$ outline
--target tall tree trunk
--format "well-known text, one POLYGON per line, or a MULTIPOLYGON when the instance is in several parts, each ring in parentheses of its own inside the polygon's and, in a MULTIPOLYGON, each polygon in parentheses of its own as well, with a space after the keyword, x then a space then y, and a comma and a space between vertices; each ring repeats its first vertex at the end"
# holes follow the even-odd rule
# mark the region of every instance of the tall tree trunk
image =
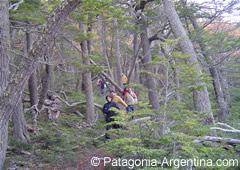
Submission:
MULTIPOLYGON (((9 14, 8 10, 9 6, 9 1, 7 0, 1 0, 0 3, 0 61, 1 59, 0 66, 0 96, 3 96, 3 92, 4 92, 8 84, 8 80, 9 62, 8 60, 10 56, 9 49, 10 51, 10 35, 9 18, 9 14)), ((4 118, 3 119, 3 114, 0 109, 0 169, 2 169, 5 158, 6 151, 8 138, 8 119, 4 118)), ((11 113, 10 111, 9 114, 11 113)))
POLYGON ((219 106, 220 110, 218 113, 218 121, 222 122, 226 122, 227 116, 227 107, 224 99, 224 95, 222 90, 219 76, 218 72, 216 68, 212 66, 212 67, 209 68, 210 73, 213 78, 213 84, 216 97, 217 102, 219 106))
POLYGON ((159 97, 157 91, 155 90, 156 86, 156 82, 154 78, 155 77, 152 77, 151 73, 153 73, 153 69, 151 64, 148 63, 152 61, 152 54, 151 56, 150 46, 148 38, 147 24, 145 18, 145 16, 142 16, 141 19, 141 39, 143 51, 143 57, 144 69, 150 73, 145 73, 146 84, 148 89, 148 94, 150 105, 152 105, 153 109, 158 110, 159 110, 160 105, 159 102, 159 97))
POLYGON ((98 25, 98 29, 100 36, 101 42, 103 53, 103 55, 105 58, 107 65, 108 68, 110 73, 110 76, 113 80, 114 76, 113 78, 113 72, 112 72, 108 57, 107 50, 107 46, 105 41, 104 32, 103 26, 100 21, 100 16, 98 16, 97 19, 98 25))
POLYGON ((27 130, 27 125, 26 120, 25 120, 23 111, 22 106, 22 101, 20 98, 19 102, 14 109, 12 118, 13 124, 13 131, 15 138, 16 138, 21 141, 28 142, 30 142, 30 138, 27 130))
MULTIPOLYGON (((51 65, 47 64, 45 66, 45 72, 42 82, 42 89, 41 91, 39 100, 38 105, 38 110, 41 111, 42 109, 47 96, 47 95, 50 85, 51 74, 52 70, 51 65)), ((36 124, 36 120, 34 120, 35 122, 36 124)))
MULTIPOLYGON (((186 59, 188 63, 196 63, 198 62, 197 58, 193 45, 185 31, 183 25, 180 20, 178 15, 173 5, 173 2, 169 0, 162 0, 164 8, 164 10, 169 22, 174 34, 175 38, 182 38, 179 42, 180 47, 183 52, 184 53, 188 55, 190 56, 186 59)), ((211 105, 207 88, 204 82, 196 82, 193 84, 199 86, 199 85, 203 86, 202 88, 198 90, 194 90, 193 93, 194 104, 196 111, 201 112, 206 112, 207 114, 205 121, 206 124, 214 124, 214 120, 212 112, 211 105)), ((202 72, 199 64, 195 64, 196 73, 196 77, 202 75, 202 72)))
MULTIPOLYGON (((174 67, 173 69, 174 73, 174 81, 176 85, 176 98, 178 102, 181 102, 181 97, 179 89, 180 87, 180 81, 178 77, 178 69, 174 67)), ((175 64, 175 60, 173 58, 173 64, 175 64)))
MULTIPOLYGON (((135 33, 133 39, 133 48, 134 52, 133 50, 134 55, 133 53, 132 65, 130 66, 130 70, 128 76, 128 83, 131 83, 133 79, 133 77, 135 77, 133 74, 133 73, 137 66, 136 67, 137 63, 139 65, 137 61, 138 57, 138 55, 140 48, 142 45, 140 44, 138 44, 138 33, 135 33)), ((139 75, 139 74, 137 75, 138 77, 139 75)), ((136 72, 134 73, 136 74, 136 72)))
MULTIPOLYGON (((117 73, 116 71, 117 75, 117 81, 120 86, 122 86, 122 77, 121 73, 122 75, 121 60, 120 45, 119 35, 119 31, 120 30, 116 29, 116 57, 117 71, 116 69, 117 73)), ((115 26, 119 25, 118 24, 117 18, 115 18, 114 21, 115 26)))
MULTIPOLYGON (((2 168, 5 158, 7 146, 8 134, 8 130, 7 128, 8 122, 12 115, 14 108, 19 101, 26 83, 29 79, 38 62, 44 51, 49 44, 52 40, 54 36, 58 31, 60 27, 67 17, 77 6, 77 5, 81 3, 81 0, 66 0, 61 3, 48 19, 46 24, 43 27, 43 34, 39 35, 39 36, 34 44, 29 56, 33 60, 25 59, 21 65, 20 65, 18 70, 8 84, 6 90, 1 91, 0 105, 0 170, 2 168)), ((9 24, 8 9, 9 3, 8 5, 9 0, 2 0, 0 3, 0 21, 1 19, 0 26, 0 46, 1 52, 0 50, 1 60, 5 57, 9 57, 9 24)), ((1 90, 6 88, 1 88, 1 90)))
POLYGON ((0 94, 1 96, 6 87, 8 83, 9 59, 10 41, 10 34, 9 19, 9 15, 8 11, 9 1, 7 0, 2 0, 0 3, 0 21, 1 19, 0 26, 0 61, 1 59, 0 66, 0 94))
MULTIPOLYGON (((38 101, 38 97, 37 82, 36 71, 34 70, 28 81, 28 86, 29 90, 30 100, 31 106, 37 105, 38 101)), ((26 43, 27 53, 28 55, 31 50, 32 44, 32 33, 30 33, 30 30, 26 30, 29 32, 26 32, 26 43)), ((36 127, 36 118, 38 113, 37 113, 36 109, 33 109, 32 112, 32 123, 34 130, 36 127)))
MULTIPOLYGON (((18 104, 15 106, 12 117, 13 127, 13 131, 14 137, 20 141, 26 142, 30 142, 30 140, 28 132, 26 128, 27 124, 24 115, 22 105, 22 100, 20 99, 18 104)), ((25 47, 24 48, 24 56, 27 57, 29 51, 27 46, 25 47)), ((27 35, 24 43, 28 45, 29 45, 28 39, 27 35)))
MULTIPOLYGON (((214 66, 210 66, 209 69, 211 76, 213 79, 213 86, 215 93, 216 98, 218 106, 219 106, 220 110, 218 113, 218 121, 222 122, 226 122, 227 116, 227 107, 226 103, 224 99, 224 95, 222 89, 219 75, 218 71, 214 66)), ((198 41, 198 43, 200 46, 202 52, 204 57, 209 61, 212 61, 212 57, 210 55, 203 53, 205 51, 207 51, 206 46, 204 43, 205 42, 198 41)), ((191 21, 195 30, 198 31, 199 31, 199 27, 197 21, 192 18, 191 17, 191 21)))
MULTIPOLYGON (((95 120, 94 115, 95 112, 94 107, 93 91, 92 86, 91 72, 89 70, 85 70, 83 74, 84 91, 86 102, 86 107, 87 123, 92 124, 90 123, 94 123, 95 120)), ((83 60, 83 64, 87 66, 88 64, 89 66, 90 62, 88 55, 87 41, 86 40, 82 40, 81 45, 82 54, 83 60)), ((85 29, 83 24, 80 24, 80 28, 81 32, 85 32, 85 29)))

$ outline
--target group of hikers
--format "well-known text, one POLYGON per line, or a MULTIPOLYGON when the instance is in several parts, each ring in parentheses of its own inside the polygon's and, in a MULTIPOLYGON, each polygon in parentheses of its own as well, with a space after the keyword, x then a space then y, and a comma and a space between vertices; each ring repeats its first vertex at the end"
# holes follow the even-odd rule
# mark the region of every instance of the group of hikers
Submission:
MULTIPOLYGON (((118 94, 114 91, 111 91, 110 94, 105 97, 106 101, 106 102, 103 107, 103 110, 102 110, 104 114, 106 122, 107 123, 114 121, 114 120, 113 116, 117 116, 119 114, 110 108, 115 108, 119 110, 124 110, 119 108, 123 108, 125 109, 127 113, 132 112, 135 110, 136 105, 138 101, 136 94, 134 93, 130 87, 125 87, 122 93, 121 92, 121 97, 117 95, 118 94)), ((120 128, 120 125, 118 124, 111 124, 113 125, 108 125, 106 126, 106 130, 108 130, 112 128, 120 128)), ((123 86, 126 86, 127 84, 127 79, 125 75, 123 73, 122 75, 122 82, 123 86)), ((106 139, 110 139, 110 135, 106 133, 105 132, 105 137, 106 139)), ((107 90, 102 90, 101 88, 101 92, 105 92, 107 90)), ((104 82, 106 82, 105 79, 104 82)))

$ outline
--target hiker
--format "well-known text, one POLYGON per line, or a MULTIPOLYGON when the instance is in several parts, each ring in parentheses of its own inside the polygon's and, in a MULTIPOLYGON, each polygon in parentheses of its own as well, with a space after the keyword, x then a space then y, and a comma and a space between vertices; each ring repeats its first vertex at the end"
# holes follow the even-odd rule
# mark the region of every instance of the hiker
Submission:
POLYGON ((125 76, 122 72, 122 82, 123 86, 126 86, 127 84, 128 78, 127 80, 126 74, 125 76))
POLYGON ((137 95, 131 90, 133 89, 129 87, 128 89, 128 93, 132 96, 134 100, 132 104, 133 106, 133 111, 134 111, 136 106, 138 102, 137 95))
POLYGON ((135 93, 134 93, 130 87, 126 88, 128 87, 126 87, 123 92, 122 95, 124 97, 122 97, 125 102, 128 106, 127 108, 127 112, 130 112, 135 110, 135 106, 137 103, 137 97, 135 93))
POLYGON ((120 98, 122 97, 117 96, 116 92, 115 91, 111 91, 111 93, 112 101, 116 103, 121 107, 122 106, 126 108, 129 106, 120 98))
POLYGON ((101 85, 100 86, 101 90, 101 94, 104 95, 106 94, 106 86, 105 81, 107 80, 104 79, 102 80, 101 81, 101 85))
MULTIPOLYGON (((106 123, 108 123, 114 121, 114 118, 111 117, 115 116, 119 115, 114 111, 109 108, 115 108, 119 110, 120 110, 120 109, 117 104, 118 103, 116 103, 112 101, 112 97, 108 95, 107 97, 106 95, 106 102, 103 107, 103 112, 105 116, 106 123)), ((116 129, 121 127, 120 126, 119 124, 111 124, 113 125, 108 125, 106 126, 106 130, 108 130, 112 128, 116 129)), ((106 133, 105 132, 105 137, 106 139, 110 139, 110 135, 106 133)))
POLYGON ((128 91, 128 87, 125 87, 121 95, 121 97, 124 101, 124 97, 125 95, 128 91))
POLYGON ((105 80, 99 79, 97 83, 97 85, 100 89, 102 95, 105 95, 106 93, 106 85, 104 81, 106 80, 104 79, 105 80))

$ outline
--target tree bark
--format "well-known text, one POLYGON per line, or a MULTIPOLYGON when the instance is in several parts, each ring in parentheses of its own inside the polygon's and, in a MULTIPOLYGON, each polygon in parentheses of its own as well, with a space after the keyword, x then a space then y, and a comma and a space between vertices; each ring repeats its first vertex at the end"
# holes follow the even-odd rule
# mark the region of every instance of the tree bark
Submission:
POLYGON ((148 89, 148 92, 149 102, 153 109, 158 110, 159 110, 160 105, 159 102, 159 97, 157 91, 155 90, 156 86, 156 82, 154 78, 151 74, 152 72, 153 74, 153 69, 151 64, 148 63, 152 61, 152 54, 151 56, 150 46, 148 38, 147 24, 144 16, 141 16, 141 22, 140 20, 141 26, 141 39, 143 51, 143 59, 144 69, 150 73, 145 73, 146 84, 148 89))
POLYGON ((1 59, 0 66, 1 70, 0 71, 0 96, 5 89, 8 83, 8 69, 9 61, 8 56, 9 58, 10 40, 10 36, 9 17, 8 8, 9 4, 8 0, 2 0, 0 3, 0 21, 1 19, 0 28, 0 61, 1 59))
POLYGON ((196 139, 192 142, 197 143, 201 143, 205 141, 218 142, 225 142, 233 145, 238 144, 240 144, 240 140, 236 139, 228 138, 217 137, 211 136, 205 136, 204 139, 196 139))
MULTIPOLYGON (((0 50, 0 61, 1 59, 0 66, 0 96, 3 96, 3 92, 4 92, 8 84, 8 70, 9 62, 8 60, 10 56, 9 49, 10 51, 10 35, 9 18, 9 14, 8 10, 9 6, 9 1, 7 0, 4 0, 0 1, 0 50)), ((0 109, 0 169, 2 169, 5 158, 8 136, 8 119, 6 119, 2 118, 3 115, 0 109)))
POLYGON ((229 89, 229 86, 228 77, 222 74, 221 71, 217 72, 219 73, 220 81, 221 79, 222 85, 224 90, 225 100, 227 103, 227 104, 231 105, 231 99, 232 101, 229 89))
POLYGON ((222 90, 220 81, 218 72, 216 68, 212 66, 212 67, 209 68, 210 73, 213 78, 213 84, 216 97, 216 99, 220 109, 218 113, 218 121, 221 122, 226 122, 227 118, 227 107, 224 99, 224 95, 222 90))
MULTIPOLYGON (((51 74, 52 70, 52 66, 48 64, 45 64, 45 73, 42 79, 42 89, 40 94, 39 103, 38 101, 38 106, 37 106, 39 111, 41 111, 43 109, 44 103, 46 99, 48 91, 50 87, 51 74)), ((49 47, 46 55, 47 55, 46 59, 47 61, 45 62, 49 62, 50 58, 52 58, 53 52, 53 43, 51 43, 51 45, 49 47)), ((36 115, 34 122, 36 123, 36 119, 37 117, 36 115)), ((36 127, 36 124, 35 125, 36 127)))
MULTIPOLYGON (((227 107, 226 103, 224 99, 224 95, 222 89, 219 75, 218 71, 214 66, 210 66, 209 69, 211 76, 213 79, 213 86, 217 102, 218 106, 219 106, 220 110, 218 113, 218 121, 222 122, 226 122, 227 116, 227 107)), ((202 52, 207 51, 206 46, 204 43, 204 42, 197 41, 200 47, 202 52)), ((192 18, 191 17, 191 21, 195 30, 198 31, 199 29, 198 23, 192 18)), ((212 61, 212 57, 210 55, 203 53, 203 55, 208 61, 212 61)))
POLYGON ((113 72, 112 72, 110 64, 108 58, 107 50, 107 46, 105 40, 103 26, 100 21, 100 16, 98 16, 97 19, 98 25, 98 29, 101 41, 102 48, 103 52, 103 55, 105 58, 107 65, 108 68, 110 73, 110 76, 113 80, 113 72))
MULTIPOLYGON (((81 0, 65 0, 59 5, 53 13, 48 19, 46 24, 43 26, 43 30, 41 35, 37 39, 33 45, 33 47, 29 55, 28 54, 29 58, 25 58, 23 62, 19 67, 18 71, 16 72, 14 76, 9 82, 6 89, 2 92, 0 100, 0 168, 1 170, 5 159, 6 152, 8 136, 8 132, 7 128, 8 122, 12 115, 14 108, 18 103, 24 88, 32 73, 46 48, 52 40, 54 36, 57 32, 62 24, 66 19, 69 14, 81 3, 81 0)), ((1 20, 0 24, 1 36, 3 32, 4 29, 4 36, 9 35, 8 14, 8 0, 0 1, 0 14, 1 20)), ((9 57, 9 53, 7 49, 3 52, 1 49, 1 59, 3 55, 4 56, 9 57)), ((5 48, 9 49, 9 44, 5 48)), ((0 40, 2 46, 2 37, 0 40)), ((3 41, 8 43, 10 41, 3 41)))
MULTIPOLYGON (((35 69, 34 70, 28 81, 29 94, 30 98, 31 107, 35 105, 37 105, 38 101, 38 97, 37 82, 36 72, 35 69)), ((26 42, 27 54, 31 51, 32 43, 32 33, 28 32, 26 34, 26 42)), ((36 126, 36 118, 38 113, 37 112, 34 108, 32 111, 32 123, 34 130, 36 126)))
POLYGON ((26 120, 25 120, 23 111, 22 106, 22 101, 20 98, 19 102, 14 109, 12 118, 13 124, 13 133, 15 138, 21 141, 28 142, 30 142, 30 138, 27 130, 27 125, 26 120))
MULTIPOLYGON (((197 64, 198 62, 197 58, 193 45, 185 31, 183 25, 180 20, 178 15, 173 5, 173 2, 169 0, 162 0, 164 8, 164 10, 169 22, 174 34, 175 38, 183 38, 179 41, 179 45, 183 53, 184 53, 190 56, 185 60, 189 63, 191 63, 195 64, 196 76, 201 76, 202 72, 199 64, 197 64)), ((192 83, 197 86, 202 86, 202 88, 198 90, 194 90, 193 93, 194 104, 196 111, 201 112, 205 112, 207 115, 205 119, 205 123, 208 124, 215 124, 212 112, 211 105, 207 88, 204 82, 199 81, 197 82, 192 83)))
MULTIPOLYGON (((92 124, 90 123, 94 123, 95 120, 94 115, 95 112, 94 107, 93 91, 92 86, 91 72, 89 70, 85 70, 83 74, 84 91, 86 102, 86 107, 87 123, 92 124)), ((81 44, 82 56, 83 65, 87 65, 86 66, 90 64, 90 61, 88 55, 88 51, 87 40, 82 40, 81 44)), ((80 28, 81 32, 85 32, 85 29, 83 24, 80 24, 80 28)))
MULTIPOLYGON (((116 29, 116 58, 117 70, 116 74, 117 72, 117 81, 120 86, 122 86, 122 77, 121 73, 122 75, 121 60, 120 45, 119 35, 119 31, 120 30, 116 29)), ((114 21, 115 26, 119 25, 118 24, 117 18, 115 18, 114 21)))

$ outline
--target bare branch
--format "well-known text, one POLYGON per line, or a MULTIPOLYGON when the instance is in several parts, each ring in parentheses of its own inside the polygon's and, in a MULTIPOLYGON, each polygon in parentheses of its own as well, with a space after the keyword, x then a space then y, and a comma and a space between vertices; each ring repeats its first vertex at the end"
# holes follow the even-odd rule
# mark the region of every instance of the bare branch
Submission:
POLYGON ((229 125, 228 125, 225 123, 219 123, 221 122, 217 123, 217 125, 219 125, 223 126, 227 128, 231 128, 229 129, 225 129, 217 127, 213 127, 209 129, 213 130, 219 130, 224 132, 235 133, 240 133, 240 130, 234 128, 229 125))
POLYGON ((10 6, 9 9, 10 10, 16 11, 18 8, 20 4, 24 3, 24 0, 21 0, 17 3, 15 3, 10 6))

